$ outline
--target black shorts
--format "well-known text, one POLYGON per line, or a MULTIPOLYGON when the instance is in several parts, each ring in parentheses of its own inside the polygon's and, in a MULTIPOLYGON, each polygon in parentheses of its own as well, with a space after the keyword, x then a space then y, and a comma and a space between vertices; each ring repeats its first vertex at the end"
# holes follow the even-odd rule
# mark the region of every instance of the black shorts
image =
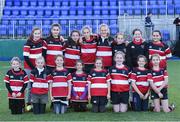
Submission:
POLYGON ((114 104, 118 104, 123 103, 124 104, 128 104, 129 100, 129 91, 127 92, 115 92, 111 91, 111 103, 114 104))
POLYGON ((92 104, 101 106, 102 105, 106 105, 108 101, 107 97, 105 96, 92 96, 91 98, 91 102, 92 104))
MULTIPOLYGON (((167 88, 163 88, 161 91, 162 95, 163 93, 163 98, 160 99, 164 100, 168 99, 168 93, 167 88)), ((157 93, 155 93, 152 89, 151 92, 151 98, 152 100, 157 99, 159 99, 159 97, 157 93)))

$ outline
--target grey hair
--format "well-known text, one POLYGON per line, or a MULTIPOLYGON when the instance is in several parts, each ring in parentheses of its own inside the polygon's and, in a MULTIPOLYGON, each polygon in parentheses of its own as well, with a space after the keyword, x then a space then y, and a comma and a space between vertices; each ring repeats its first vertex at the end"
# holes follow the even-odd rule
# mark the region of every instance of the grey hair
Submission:
POLYGON ((108 34, 110 34, 110 30, 108 25, 104 23, 102 23, 99 27, 99 34, 102 26, 103 28, 103 26, 107 28, 108 32, 108 34))
POLYGON ((21 66, 22 62, 19 57, 13 57, 10 62, 12 64, 13 61, 16 61, 20 63, 21 66))

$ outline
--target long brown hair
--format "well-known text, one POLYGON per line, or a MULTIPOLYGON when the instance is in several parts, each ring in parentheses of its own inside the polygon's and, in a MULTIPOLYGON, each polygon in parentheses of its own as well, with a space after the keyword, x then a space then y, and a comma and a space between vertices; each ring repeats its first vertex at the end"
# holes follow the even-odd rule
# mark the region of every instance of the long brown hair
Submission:
POLYGON ((35 29, 34 27, 28 39, 29 40, 33 40, 33 35, 36 30, 40 30, 41 33, 41 29, 39 27, 35 27, 35 29))

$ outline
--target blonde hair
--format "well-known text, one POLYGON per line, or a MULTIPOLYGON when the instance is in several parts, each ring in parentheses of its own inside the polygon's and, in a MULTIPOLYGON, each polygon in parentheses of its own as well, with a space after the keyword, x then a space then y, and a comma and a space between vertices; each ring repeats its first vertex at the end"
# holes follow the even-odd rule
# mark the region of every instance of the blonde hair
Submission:
POLYGON ((108 25, 103 23, 103 25, 102 23, 99 27, 99 32, 100 34, 101 29, 103 26, 107 28, 108 34, 110 34, 110 30, 108 25))
POLYGON ((14 61, 15 61, 19 62, 21 68, 22 62, 19 57, 13 57, 10 62, 11 65, 14 61))
POLYGON ((38 62, 36 61, 42 60, 45 64, 45 60, 43 56, 38 56, 40 57, 37 57, 35 61, 38 62))
POLYGON ((82 27, 81 31, 82 35, 84 32, 82 32, 86 29, 87 29, 91 32, 89 33, 92 34, 92 28, 90 26, 86 25, 82 27))

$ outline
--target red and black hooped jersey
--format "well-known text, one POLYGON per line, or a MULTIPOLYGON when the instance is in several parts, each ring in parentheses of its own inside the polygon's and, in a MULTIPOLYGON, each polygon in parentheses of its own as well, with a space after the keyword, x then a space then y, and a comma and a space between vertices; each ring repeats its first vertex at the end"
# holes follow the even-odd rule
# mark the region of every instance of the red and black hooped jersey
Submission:
MULTIPOLYGON (((154 54, 159 54, 160 56, 161 61, 160 62, 160 68, 166 68, 167 64, 166 60, 172 56, 170 48, 168 47, 169 46, 161 42, 157 44, 152 42, 150 44, 149 42, 148 51, 149 55, 149 59, 151 59, 151 56, 154 54)), ((152 63, 150 61, 150 67, 152 67, 152 63)))
MULTIPOLYGON (((144 94, 148 92, 146 91, 148 91, 150 86, 149 81, 152 81, 152 76, 149 70, 148 69, 142 70, 138 68, 134 68, 131 74, 130 79, 133 83, 134 81, 136 85, 140 92, 144 94)), ((135 91, 134 88, 133 91, 135 91)))
POLYGON ((52 86, 51 90, 53 98, 54 97, 67 97, 68 93, 68 82, 71 82, 72 80, 71 74, 69 73, 67 69, 62 69, 64 70, 54 70, 51 74, 51 80, 52 86))
POLYGON ((112 50, 111 45, 114 40, 112 37, 110 37, 103 39, 100 37, 98 40, 97 44, 97 48, 96 57, 100 57, 103 58, 103 66, 107 67, 108 66, 112 66, 112 50))
MULTIPOLYGON (((21 91, 21 88, 22 90, 24 84, 28 83, 29 81, 28 77, 25 71, 23 70, 17 71, 19 72, 12 70, 14 69, 12 69, 8 71, 4 79, 5 84, 6 83, 9 83, 10 87, 13 93, 14 91, 16 94, 21 91)), ((8 93, 8 98, 11 99, 24 99, 24 93, 21 93, 23 94, 19 97, 15 98, 13 98, 11 93, 8 93)))
POLYGON ((94 69, 93 69, 89 75, 88 78, 88 82, 91 83, 91 89, 90 87, 91 91, 90 89, 91 93, 91 96, 107 96, 108 91, 108 87, 107 82, 110 82, 111 79, 109 73, 105 70, 98 71, 94 69))
POLYGON ((70 46, 70 44, 67 48, 66 46, 64 58, 64 63, 66 68, 75 68, 76 62, 79 58, 80 60, 80 46, 75 45, 77 46, 70 46))
MULTIPOLYGON (((166 70, 162 69, 158 70, 153 70, 151 71, 152 77, 153 82, 156 87, 158 88, 162 85, 165 80, 166 77, 167 79, 168 75, 168 74, 166 70)), ((165 86, 167 89, 168 86, 169 85, 165 86)))
POLYGON ((91 36, 90 40, 85 40, 85 38, 83 38, 83 43, 81 43, 80 47, 81 45, 81 60, 82 60, 84 64, 94 64, 96 57, 97 43, 95 39, 91 36))
POLYGON ((129 91, 129 86, 130 88, 129 82, 130 72, 129 68, 128 68, 125 66, 121 68, 117 68, 116 66, 112 66, 109 70, 109 71, 111 78, 111 91, 116 92, 125 92, 129 91))
POLYGON ((88 91, 88 85, 87 78, 87 74, 83 73, 81 74, 73 73, 72 76, 72 96, 71 94, 72 98, 71 96, 72 101, 85 101, 89 100, 87 99, 88 93, 87 95, 88 91), (75 99, 76 97, 77 95, 80 99, 79 100, 75 99))
POLYGON ((49 36, 46 40, 45 46, 46 52, 46 65, 51 67, 55 67, 55 56, 58 55, 63 55, 64 45, 63 47, 64 43, 63 40, 62 40, 59 38, 54 38, 51 36, 49 36))
MULTIPOLYGON (((40 40, 36 42, 34 41, 28 40, 26 44, 24 45, 23 52, 23 56, 25 56, 29 57, 30 62, 34 65, 32 66, 35 66, 35 59, 38 57, 42 56, 42 52, 44 47, 45 49, 44 44, 46 43, 44 43, 45 41, 40 39, 40 40)), ((25 60, 24 62, 24 68, 27 69, 31 69, 27 62, 25 60)))
POLYGON ((49 85, 50 79, 50 72, 45 69, 39 74, 39 72, 37 68, 36 68, 32 70, 31 73, 30 77, 30 81, 32 84, 31 93, 36 94, 47 94, 48 92, 49 85))

